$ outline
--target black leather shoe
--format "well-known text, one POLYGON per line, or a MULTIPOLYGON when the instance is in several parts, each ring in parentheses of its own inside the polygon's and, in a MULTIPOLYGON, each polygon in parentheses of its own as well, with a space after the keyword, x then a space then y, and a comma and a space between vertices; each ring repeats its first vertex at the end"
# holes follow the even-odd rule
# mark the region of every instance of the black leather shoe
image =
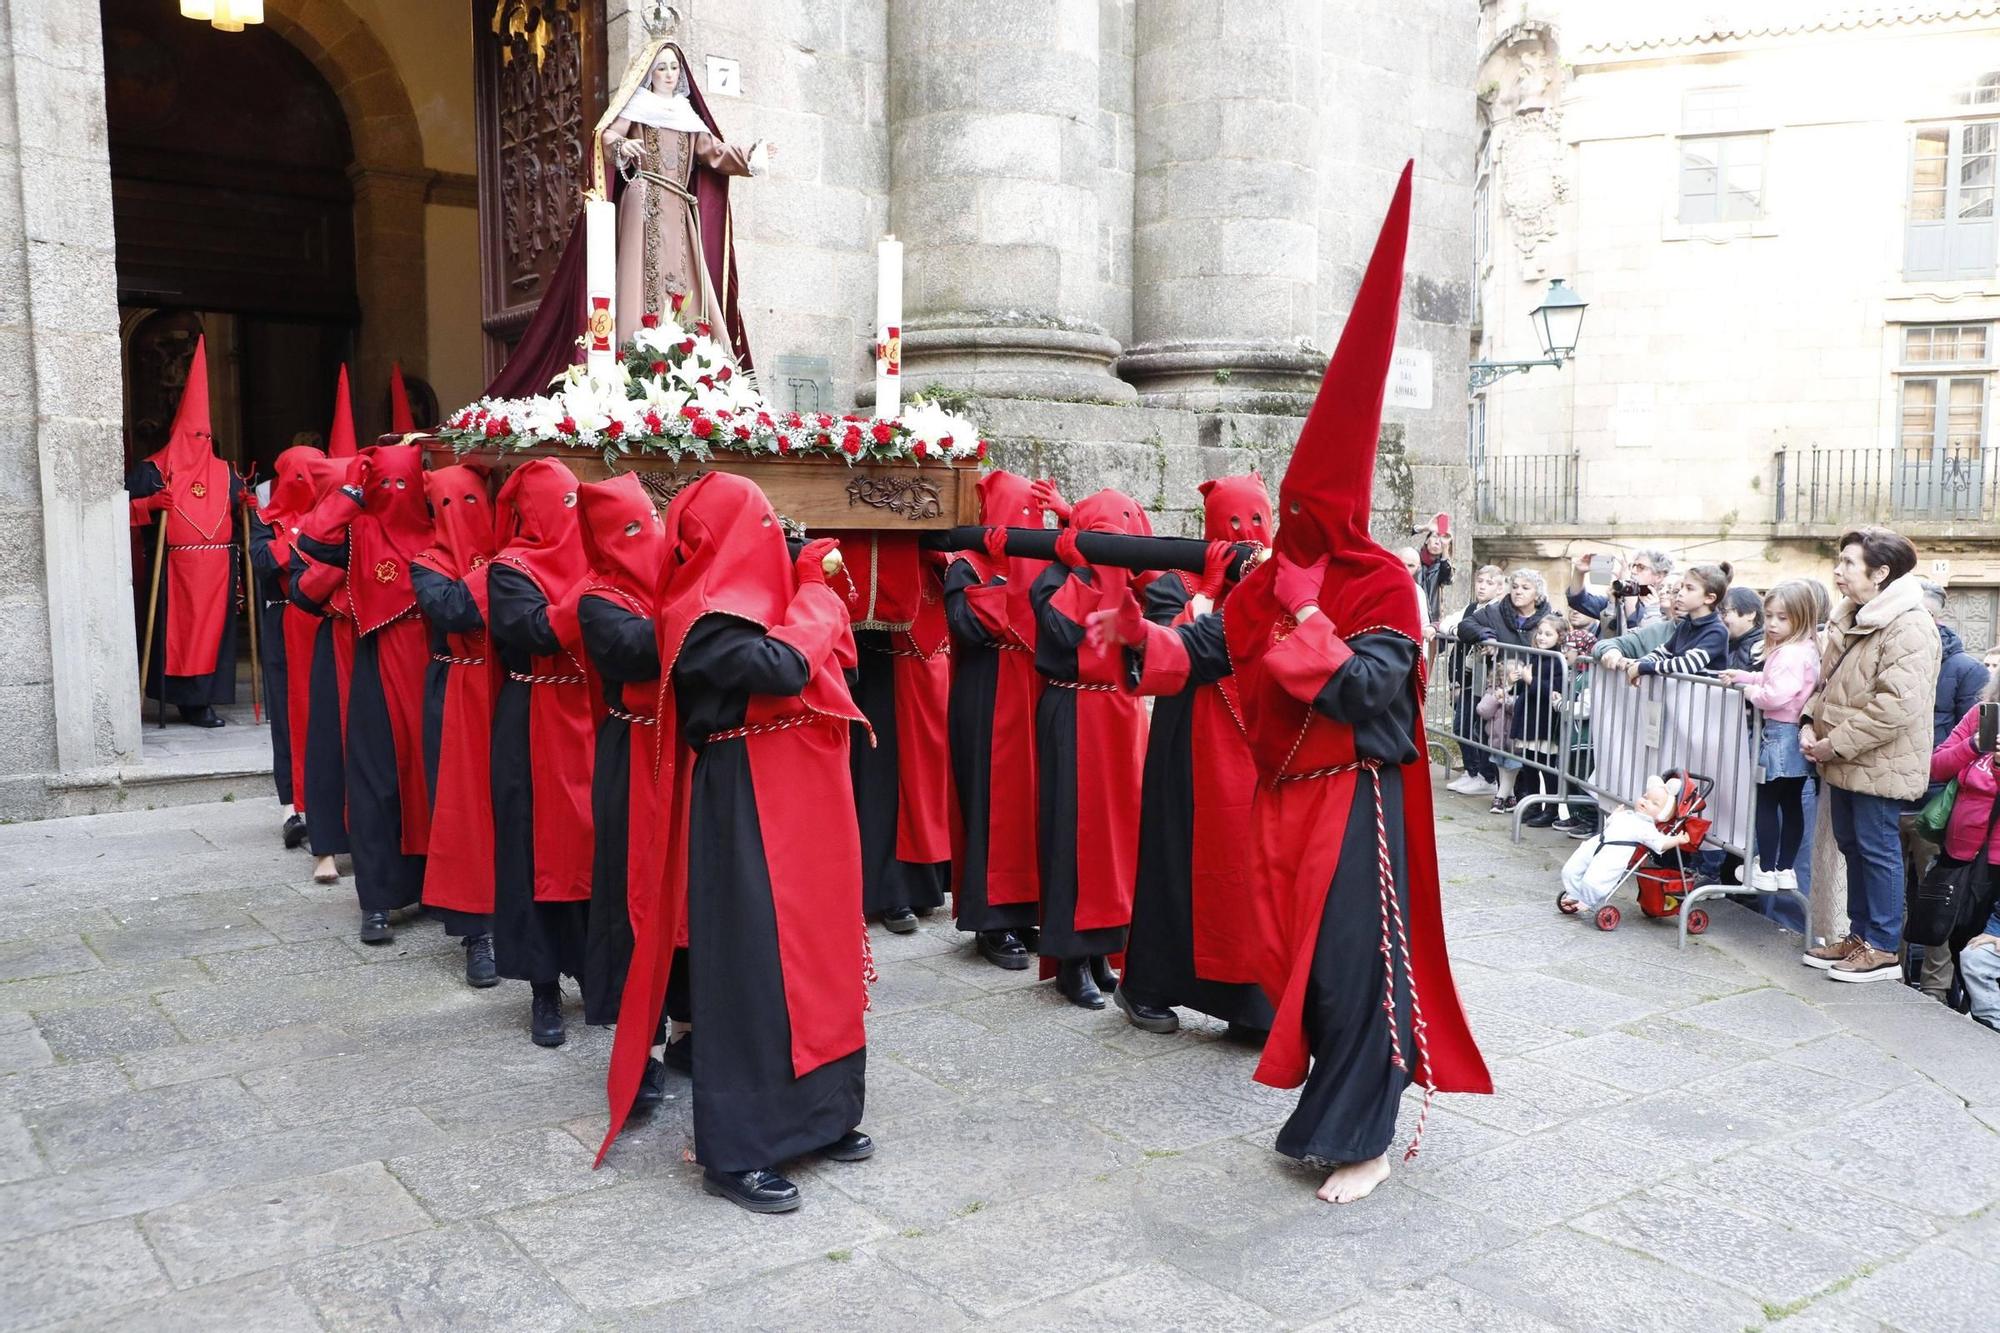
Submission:
POLYGON ((1039 952, 1040 931, 1038 926, 1019 928, 1014 932, 1025 948, 1031 952, 1039 952))
POLYGON ((1178 1016, 1172 1009, 1142 1004, 1133 1001, 1122 987, 1114 991, 1114 999, 1119 1008, 1124 1011, 1130 1023, 1141 1030, 1164 1035, 1176 1032, 1179 1026, 1178 1016))
POLYGON ((497 985, 498 979, 494 955, 492 938, 489 933, 467 936, 464 947, 466 952, 465 975, 468 986, 476 988, 489 988, 497 985))
POLYGON ((202 705, 194 707, 180 706, 180 719, 185 724, 202 728, 218 728, 225 725, 225 720, 210 705, 202 705))
POLYGON ((368 912, 363 914, 359 935, 361 942, 373 945, 382 944, 392 941, 394 937, 387 912, 368 912))
POLYGON ((1119 983, 1119 977, 1112 969, 1106 956, 1091 956, 1089 963, 1092 976, 1100 991, 1107 992, 1115 990, 1119 983))
POLYGON ((666 1067, 691 1077, 692 1073, 692 1049, 693 1035, 691 1031, 677 1039, 664 1044, 662 1059, 666 1067))
POLYGON ((1225 1040, 1233 1043, 1259 1048, 1265 1045, 1270 1034, 1268 1030, 1237 1022, 1229 1022, 1225 1034, 1225 1040))
POLYGON ((822 1156, 834 1161, 847 1162, 861 1161, 873 1155, 875 1147, 871 1137, 858 1129, 851 1129, 838 1140, 820 1150, 822 1156))
POLYGON ((883 926, 892 933, 905 934, 914 932, 917 928, 916 914, 909 907, 891 909, 882 915, 883 926))
POLYGON ((533 999, 531 1013, 531 1038, 535 1045, 545 1047, 558 1047, 566 1041, 566 1030, 560 1003, 560 991, 552 995, 536 994, 533 999))
POLYGON ((632 1105, 632 1115, 649 1114, 665 1100, 666 1067, 660 1060, 649 1058, 646 1069, 632 1105))
POLYGON ((1105 1006, 1105 1000, 1094 980, 1085 959, 1067 959, 1059 961, 1058 990, 1073 1004, 1091 1010, 1102 1010, 1105 1006))
POLYGON ((1030 958, 1027 949, 1011 931, 979 931, 977 939, 977 949, 980 955, 995 966, 1007 970, 1025 970, 1029 965, 1030 958))
POLYGON ((308 828, 305 816, 294 812, 286 820, 283 826, 282 834, 284 847, 288 850, 296 849, 304 845, 308 836, 308 828))
POLYGON ((1535 808, 1521 818, 1522 827, 1539 828, 1550 828, 1557 822, 1556 806, 1543 805, 1535 808))
POLYGON ((705 1168, 702 1187, 709 1194, 726 1199, 754 1213, 780 1213, 795 1210, 801 1203, 799 1191, 793 1183, 774 1172, 762 1169, 727 1173, 705 1168))

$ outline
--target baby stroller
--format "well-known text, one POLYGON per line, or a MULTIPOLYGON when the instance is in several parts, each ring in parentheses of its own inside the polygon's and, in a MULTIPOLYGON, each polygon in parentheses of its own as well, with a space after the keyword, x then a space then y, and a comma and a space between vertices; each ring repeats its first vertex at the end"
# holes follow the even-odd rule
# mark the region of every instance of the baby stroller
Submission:
MULTIPOLYGON (((1689 850, 1698 848, 1714 822, 1704 817, 1715 780, 1683 770, 1671 775, 1679 784, 1672 811, 1655 825, 1663 834, 1689 834, 1688 847, 1675 846, 1659 853, 1639 842, 1607 841, 1601 845, 1632 847, 1630 863, 1615 892, 1636 879, 1638 904, 1647 918, 1672 918, 1680 914, 1684 896, 1693 888, 1695 872, 1689 863, 1689 850)), ((1600 931, 1615 931, 1623 917, 1618 907, 1608 902, 1595 911, 1594 922, 1600 931)), ((1688 935, 1699 935, 1709 927, 1709 914, 1699 906, 1688 909, 1685 924, 1688 935)), ((1573 916, 1581 907, 1564 894, 1558 894, 1558 910, 1573 916)))

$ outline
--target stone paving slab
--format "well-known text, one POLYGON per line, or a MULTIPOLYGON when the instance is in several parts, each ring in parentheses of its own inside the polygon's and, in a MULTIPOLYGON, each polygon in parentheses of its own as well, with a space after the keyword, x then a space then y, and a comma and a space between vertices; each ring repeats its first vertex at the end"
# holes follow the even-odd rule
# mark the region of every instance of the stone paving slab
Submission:
MULTIPOLYGON (((754 1218, 700 1191, 685 1082, 594 1171, 609 1034, 585 1027, 571 992, 571 1042, 554 1052, 527 1043, 525 988, 466 989, 454 943, 419 917, 382 950, 358 945, 351 884, 311 886, 308 858, 279 847, 274 806, 248 800, 0 828, 0 1329, 422 1328, 1119 1329, 1648 1329, 1849 1333, 1990 1327, 2000 1287, 2000 1038, 1898 986, 1838 987, 1796 963, 1798 940, 1725 903, 1685 952, 1654 922, 1603 933, 1553 912, 1555 869, 1574 844, 1532 831, 1519 846, 1471 803, 1448 798, 1439 823, 1448 930, 1469 1014, 1498 1081, 1494 1098, 1439 1098, 1419 1156, 1362 1206, 1338 1210, 1313 1199, 1318 1174, 1270 1151, 1293 1096, 1249 1081, 1256 1057, 1197 1014, 1166 1038, 1067 1005, 1032 973, 1004 973, 978 960, 941 913, 908 937, 876 933, 867 1120, 881 1147, 871 1162, 790 1167, 808 1202, 790 1218, 754 1218)), ((1419 1098, 1410 1097, 1397 1141, 1414 1134, 1419 1098)))

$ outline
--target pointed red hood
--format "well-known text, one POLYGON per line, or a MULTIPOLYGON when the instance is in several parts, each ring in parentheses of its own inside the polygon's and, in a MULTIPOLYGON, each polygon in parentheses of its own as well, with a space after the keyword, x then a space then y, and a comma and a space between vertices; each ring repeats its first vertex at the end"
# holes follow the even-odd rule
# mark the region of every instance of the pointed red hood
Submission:
POLYGON ((465 465, 455 465, 424 473, 424 487, 432 512, 435 537, 432 545, 419 557, 422 562, 453 579, 462 579, 491 559, 496 549, 495 514, 488 492, 487 475, 483 469, 465 465))
POLYGON ((356 439, 352 413, 350 388, 347 366, 343 362, 338 375, 332 423, 328 433, 327 452, 330 457, 337 458, 353 457, 357 454, 356 439))
POLYGON ((1152 536, 1150 519, 1143 507, 1128 495, 1113 489, 1103 489, 1074 504, 1069 524, 1077 532, 1096 532, 1143 536, 1152 536))
POLYGON ((649 616, 651 599, 667 549, 666 530, 655 502, 634 473, 623 473, 603 482, 583 484, 577 493, 583 543, 591 572, 582 587, 616 594, 636 613, 649 616))
POLYGON ((412 612, 416 606, 409 562, 431 544, 433 533, 426 507, 421 450, 415 446, 376 446, 364 452, 369 462, 362 512, 351 524, 348 581, 357 631, 364 634, 412 612))
POLYGON ((589 573, 576 506, 579 481, 563 463, 546 457, 523 463, 508 477, 496 498, 497 518, 496 534, 501 548, 497 557, 529 574, 553 608, 589 573))
POLYGON ((406 385, 398 362, 392 362, 390 381, 390 404, 391 432, 399 436, 415 433, 416 427, 410 405, 406 385))
MULTIPOLYGON (((1273 548, 1302 565, 1330 555, 1320 604, 1340 634, 1352 634, 1369 625, 1390 626, 1422 642, 1407 571, 1398 557, 1375 542, 1370 533, 1373 480, 1387 379, 1394 349, 1409 228, 1413 164, 1406 163, 1351 310, 1279 489, 1280 526, 1273 548)), ((1274 564, 1252 576, 1259 583, 1275 576, 1274 564)))
POLYGON ((344 467, 333 464, 319 448, 307 445, 288 447, 275 459, 270 496, 261 511, 264 520, 275 528, 294 528, 303 517, 344 475, 344 467))
POLYGON ((1251 542, 1271 546, 1273 532, 1272 503, 1261 475, 1254 472, 1204 481, 1199 488, 1204 498, 1204 536, 1207 541, 1251 542))
POLYGON ((174 511, 207 539, 223 534, 228 517, 231 488, 228 468, 213 452, 205 337, 198 339, 166 445, 149 458, 159 472, 174 511))

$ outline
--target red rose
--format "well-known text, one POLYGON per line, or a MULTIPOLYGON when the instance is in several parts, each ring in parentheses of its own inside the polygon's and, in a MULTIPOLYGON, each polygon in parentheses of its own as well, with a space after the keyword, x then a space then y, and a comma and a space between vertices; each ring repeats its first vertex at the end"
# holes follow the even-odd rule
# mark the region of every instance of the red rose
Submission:
POLYGON ((704 337, 710 336, 712 329, 711 323, 705 321, 700 321, 695 325, 695 330, 698 335, 704 337))
POLYGON ((656 312, 648 311, 642 315, 641 322, 644 328, 658 328, 661 322, 660 315, 656 312))
POLYGON ((576 425, 572 416, 566 414, 557 424, 557 431, 566 434, 576 434, 576 425))
POLYGON ((650 364, 650 369, 653 374, 660 374, 666 372, 669 368, 668 363, 664 360, 653 360, 650 364))
POLYGON ((705 389, 712 390, 715 386, 715 380, 710 376, 705 375, 698 378, 698 384, 705 389))
POLYGON ((894 439, 894 429, 887 421, 878 421, 873 427, 871 433, 875 443, 887 445, 894 439))
POLYGON ((987 458, 987 443, 982 439, 977 446, 976 459, 983 461, 987 458))
POLYGON ((696 420, 700 415, 699 409, 692 404, 685 404, 679 411, 680 416, 689 420, 696 420))
POLYGON ((623 421, 613 420, 605 428, 603 434, 609 439, 617 439, 622 435, 624 428, 623 421))
POLYGON ((913 440, 912 447, 912 452, 914 457, 920 460, 926 456, 928 447, 922 439, 913 440))
POLYGON ((692 431, 695 436, 702 439, 708 439, 714 433, 714 422, 704 417, 697 417, 693 422, 692 431))
POLYGON ((696 344, 695 340, 691 338, 683 341, 679 346, 679 351, 684 355, 690 354, 694 351, 696 344))
POLYGON ((721 382, 726 382, 732 378, 733 372, 731 368, 725 365, 718 370, 717 377, 721 382))
POLYGON ((686 293, 675 292, 670 294, 672 310, 677 314, 680 313, 683 308, 686 297, 686 293))
POLYGON ((940 450, 948 450, 953 446, 954 438, 948 435, 940 439, 939 446, 940 450))

